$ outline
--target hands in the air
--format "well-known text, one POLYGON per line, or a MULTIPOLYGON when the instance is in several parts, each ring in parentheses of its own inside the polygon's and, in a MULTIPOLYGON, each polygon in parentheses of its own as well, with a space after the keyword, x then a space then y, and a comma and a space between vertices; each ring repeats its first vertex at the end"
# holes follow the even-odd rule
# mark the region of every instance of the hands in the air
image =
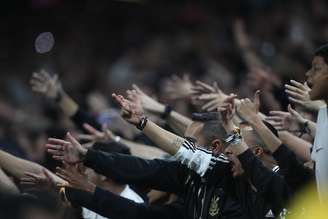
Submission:
POLYGON ((266 120, 274 126, 278 131, 282 131, 297 132, 301 131, 303 125, 307 120, 300 115, 297 111, 292 108, 291 105, 288 105, 288 112, 276 111, 270 111, 270 116, 266 117, 266 120))
POLYGON ((318 111, 320 107, 326 104, 322 101, 312 101, 309 94, 311 90, 311 88, 307 85, 306 81, 304 84, 298 82, 294 80, 290 80, 291 85, 286 84, 285 86, 285 90, 286 92, 289 96, 289 100, 294 103, 298 104, 306 108, 311 110, 318 111))
POLYGON ((63 167, 57 167, 56 170, 56 175, 57 175, 68 182, 70 187, 72 187, 81 190, 93 193, 96 187, 96 185, 95 185, 89 181, 87 175, 82 172, 78 167, 77 165, 73 165, 63 162, 63 167))
POLYGON ((48 98, 53 99, 55 99, 59 97, 59 96, 63 91, 61 83, 58 78, 58 75, 56 74, 52 76, 46 71, 44 70, 39 71, 41 72, 34 72, 31 78, 30 83, 33 91, 40 93, 48 98))
POLYGON ((54 159, 65 162, 70 164, 74 164, 78 163, 82 161, 87 152, 87 149, 82 146, 70 133, 67 133, 67 141, 59 139, 51 138, 49 138, 47 144, 46 143, 47 152, 51 154, 52 155, 54 159))
POLYGON ((257 90, 254 95, 254 99, 253 102, 249 99, 248 98, 240 100, 240 104, 238 108, 237 109, 238 114, 245 120, 249 123, 251 124, 258 119, 258 114, 260 106, 260 92, 261 91, 257 90))

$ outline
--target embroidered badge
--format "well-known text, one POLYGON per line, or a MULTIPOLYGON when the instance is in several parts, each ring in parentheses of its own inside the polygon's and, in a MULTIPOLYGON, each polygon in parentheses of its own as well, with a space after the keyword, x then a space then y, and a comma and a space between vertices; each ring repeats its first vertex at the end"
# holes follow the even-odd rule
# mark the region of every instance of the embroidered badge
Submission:
POLYGON ((216 196, 212 197, 210 206, 209 211, 209 215, 213 217, 217 215, 219 212, 219 203, 218 203, 220 199, 219 197, 214 197, 216 196))

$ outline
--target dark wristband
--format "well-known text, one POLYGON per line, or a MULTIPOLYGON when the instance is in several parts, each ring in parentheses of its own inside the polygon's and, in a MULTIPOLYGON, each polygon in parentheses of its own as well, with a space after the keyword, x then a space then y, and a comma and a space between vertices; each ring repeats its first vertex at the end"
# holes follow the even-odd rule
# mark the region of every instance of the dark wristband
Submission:
POLYGON ((145 127, 148 121, 147 117, 142 117, 140 121, 136 126, 141 132, 145 127))
POLYGON ((161 115, 162 120, 163 119, 167 119, 169 117, 172 110, 172 107, 169 105, 165 105, 164 113, 161 115))

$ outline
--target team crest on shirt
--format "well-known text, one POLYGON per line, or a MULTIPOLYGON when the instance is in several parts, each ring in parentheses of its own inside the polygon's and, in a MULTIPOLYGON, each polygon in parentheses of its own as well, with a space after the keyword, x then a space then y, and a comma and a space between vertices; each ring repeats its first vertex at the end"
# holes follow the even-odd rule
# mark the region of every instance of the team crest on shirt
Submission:
POLYGON ((214 196, 213 198, 212 196, 211 203, 209 209, 209 215, 213 217, 217 215, 219 212, 219 203, 220 197, 214 196))

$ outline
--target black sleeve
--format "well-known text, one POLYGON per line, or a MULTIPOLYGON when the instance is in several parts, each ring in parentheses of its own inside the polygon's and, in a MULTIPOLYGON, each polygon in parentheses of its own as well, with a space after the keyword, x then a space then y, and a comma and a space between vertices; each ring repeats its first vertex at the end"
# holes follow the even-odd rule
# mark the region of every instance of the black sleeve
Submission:
POLYGON ((297 158, 294 152, 289 149, 286 145, 282 144, 273 154, 273 156, 278 163, 280 170, 281 174, 284 176, 286 181, 291 189, 295 192, 296 192, 304 186, 314 179, 314 173, 311 169, 304 166, 297 158))
POLYGON ((288 203, 290 193, 289 192, 288 187, 283 177, 266 168, 258 158, 248 149, 248 150, 238 156, 238 157, 247 176, 250 180, 252 184, 256 187, 258 193, 263 196, 264 199, 268 201, 269 204, 271 204, 274 215, 278 215, 286 206, 287 201, 288 203))
POLYGON ((151 188, 172 193, 181 193, 183 189, 183 183, 188 171, 179 162, 171 161, 166 161, 157 159, 153 160, 147 160, 133 156, 113 153, 114 154, 105 153, 89 149, 86 155, 84 163, 87 167, 94 169, 97 173, 101 174, 119 183, 126 184, 131 184, 135 186, 142 187, 151 188))
POLYGON ((98 214, 108 218, 115 219, 132 219, 130 218, 139 219, 154 219, 152 218, 161 219, 183 219, 183 204, 179 202, 173 204, 160 206, 156 206, 144 204, 140 204, 125 198, 119 196, 114 194, 109 191, 104 190, 100 188, 96 188, 95 193, 93 194, 79 190, 70 188, 66 188, 66 194, 67 198, 73 206, 81 206, 86 208, 98 214))
POLYGON ((101 130, 101 126, 94 117, 79 108, 77 112, 72 116, 71 115, 71 119, 76 126, 82 130, 84 130, 83 125, 84 123, 88 123, 90 125, 94 127, 98 130, 101 130))

